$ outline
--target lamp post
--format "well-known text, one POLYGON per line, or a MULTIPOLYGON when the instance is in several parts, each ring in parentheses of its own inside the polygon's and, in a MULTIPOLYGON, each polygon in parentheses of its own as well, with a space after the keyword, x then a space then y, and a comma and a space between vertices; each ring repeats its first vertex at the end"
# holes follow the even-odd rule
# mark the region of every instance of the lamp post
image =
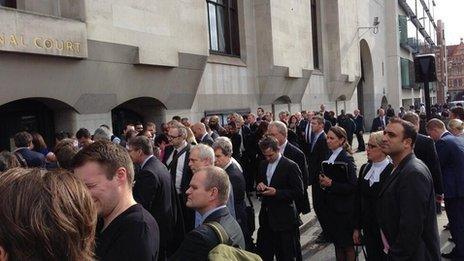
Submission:
POLYGON ((436 73, 435 58, 435 54, 426 54, 422 55, 417 55, 414 60, 415 68, 416 83, 424 83, 425 104, 426 110, 427 120, 430 120, 431 116, 431 107, 430 94, 429 83, 437 80, 436 73))

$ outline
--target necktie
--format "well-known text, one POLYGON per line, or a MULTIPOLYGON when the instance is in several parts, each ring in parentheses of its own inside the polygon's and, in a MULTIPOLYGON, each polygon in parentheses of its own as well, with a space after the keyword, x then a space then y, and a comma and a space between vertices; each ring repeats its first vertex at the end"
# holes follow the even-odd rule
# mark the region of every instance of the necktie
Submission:
POLYGON ((170 172, 171 176, 175 177, 176 173, 177 164, 178 160, 178 155, 177 157, 178 151, 176 150, 174 150, 173 155, 171 162, 168 166, 169 167, 167 167, 170 172))

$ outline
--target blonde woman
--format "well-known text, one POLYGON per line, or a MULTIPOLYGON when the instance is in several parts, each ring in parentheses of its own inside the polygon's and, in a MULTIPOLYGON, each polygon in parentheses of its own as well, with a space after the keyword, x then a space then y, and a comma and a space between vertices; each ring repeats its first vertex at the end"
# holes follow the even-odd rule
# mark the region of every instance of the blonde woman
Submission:
POLYGON ((370 260, 382 260, 383 256, 383 248, 379 226, 377 222, 376 210, 378 194, 383 183, 393 170, 393 165, 385 153, 381 149, 383 134, 382 130, 371 134, 366 147, 368 162, 361 167, 359 175, 356 197, 355 220, 355 227, 353 235, 353 240, 355 244, 361 244, 361 240, 366 247, 367 255, 370 260))
POLYGON ((448 124, 448 128, 451 133, 455 136, 459 137, 464 138, 464 122, 459 119, 451 119, 448 124))

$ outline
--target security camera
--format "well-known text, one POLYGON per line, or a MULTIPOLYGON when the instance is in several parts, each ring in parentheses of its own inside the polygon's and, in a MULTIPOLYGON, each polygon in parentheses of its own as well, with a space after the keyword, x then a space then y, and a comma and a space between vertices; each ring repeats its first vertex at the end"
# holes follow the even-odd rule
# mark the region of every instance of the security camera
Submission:
POLYGON ((376 27, 380 24, 379 17, 374 17, 373 26, 376 27))

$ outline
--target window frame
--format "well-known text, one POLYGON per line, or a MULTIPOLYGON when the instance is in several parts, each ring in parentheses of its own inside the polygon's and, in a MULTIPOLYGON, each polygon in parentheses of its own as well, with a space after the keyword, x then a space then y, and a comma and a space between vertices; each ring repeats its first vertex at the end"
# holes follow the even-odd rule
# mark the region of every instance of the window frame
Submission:
MULTIPOLYGON (((206 0, 206 4, 208 20, 209 46, 209 53, 214 54, 235 57, 241 57, 240 38, 239 32, 238 9, 238 5, 237 0, 222 0, 222 3, 218 3, 218 0, 206 0), (214 50, 212 47, 212 38, 214 37, 211 32, 211 26, 210 5, 214 6, 216 14, 216 28, 219 28, 217 15, 218 11, 218 6, 223 8, 224 14, 224 51, 218 50, 214 50)), ((218 34, 216 34, 218 47, 220 43, 219 39, 218 34)))
POLYGON ((12 8, 17 9, 17 0, 4 0, 5 3, 0 5, 0 7, 12 8))

